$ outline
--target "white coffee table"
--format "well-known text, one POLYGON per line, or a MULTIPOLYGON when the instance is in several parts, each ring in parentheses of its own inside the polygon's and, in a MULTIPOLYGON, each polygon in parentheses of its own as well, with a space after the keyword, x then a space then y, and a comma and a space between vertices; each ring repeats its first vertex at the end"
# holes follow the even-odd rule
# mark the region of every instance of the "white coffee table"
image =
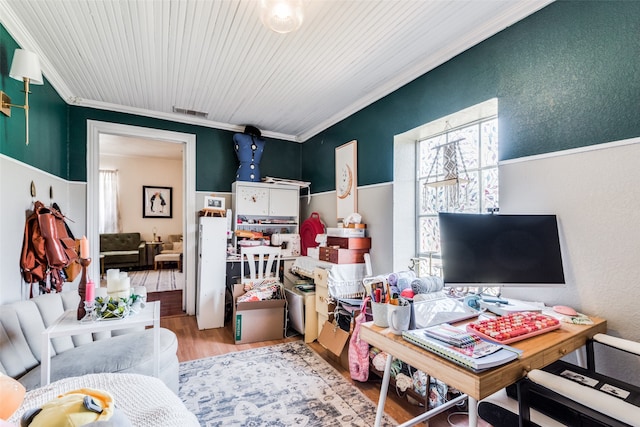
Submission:
POLYGON ((42 335, 41 356, 41 385, 47 385, 50 383, 51 359, 51 339, 56 337, 80 335, 86 333, 91 333, 124 329, 140 326, 153 326, 154 344, 154 359, 153 368, 155 377, 159 377, 160 317, 160 301, 146 303, 145 308, 138 313, 130 316, 124 319, 110 320, 100 320, 89 322, 82 322, 77 319, 77 310, 66 310, 53 324, 43 331, 42 335))

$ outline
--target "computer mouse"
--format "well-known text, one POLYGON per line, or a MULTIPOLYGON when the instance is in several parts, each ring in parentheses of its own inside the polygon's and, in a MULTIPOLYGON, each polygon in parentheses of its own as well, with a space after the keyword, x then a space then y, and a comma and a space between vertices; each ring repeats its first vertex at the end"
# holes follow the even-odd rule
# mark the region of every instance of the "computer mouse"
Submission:
POLYGON ((572 308, 567 306, 561 305, 555 305, 557 306, 553 306, 553 310, 558 313, 561 314, 569 316, 577 316, 578 314, 575 309, 572 308))

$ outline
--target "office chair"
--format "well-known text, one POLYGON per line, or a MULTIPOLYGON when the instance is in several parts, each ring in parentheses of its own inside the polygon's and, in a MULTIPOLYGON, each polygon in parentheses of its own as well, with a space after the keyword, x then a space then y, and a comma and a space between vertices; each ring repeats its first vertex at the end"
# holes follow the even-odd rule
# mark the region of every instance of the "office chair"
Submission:
POLYGON ((523 380, 481 401, 478 406, 479 416, 496 427, 518 425, 523 426, 640 426, 640 387, 600 373, 596 370, 594 353, 597 346, 605 346, 640 357, 640 343, 604 334, 596 334, 587 344, 587 369, 560 360, 542 369, 531 370, 523 380))

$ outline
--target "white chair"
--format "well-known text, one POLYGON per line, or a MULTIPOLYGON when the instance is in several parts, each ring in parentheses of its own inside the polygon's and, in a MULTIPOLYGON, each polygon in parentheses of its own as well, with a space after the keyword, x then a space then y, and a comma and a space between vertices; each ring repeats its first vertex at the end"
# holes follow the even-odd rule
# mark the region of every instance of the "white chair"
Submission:
POLYGON ((640 395, 640 387, 599 373, 595 365, 594 348, 596 344, 618 350, 636 356, 640 356, 640 343, 604 334, 596 334, 587 344, 587 368, 582 368, 563 361, 558 361, 543 370, 537 369, 531 370, 525 379, 517 383, 518 402, 502 391, 480 402, 478 408, 481 417, 496 427, 516 425, 535 426, 576 425, 587 420, 590 426, 640 426, 640 407, 633 403, 640 395), (545 412, 561 423, 541 417, 539 412, 545 412), (568 379, 560 374, 572 371, 574 380, 568 379), (613 385, 622 392, 617 395, 616 389, 611 390, 613 385), (557 405, 555 410, 550 409, 552 405, 557 405), (609 387, 609 392, 602 391, 609 387))
POLYGON ((241 277, 240 279, 242 284, 255 284, 261 282, 265 279, 276 278, 280 286, 281 297, 285 299, 284 322, 284 329, 283 333, 285 337, 288 326, 288 305, 284 293, 284 287, 280 279, 281 248, 270 246, 250 246, 248 247, 241 247, 241 277), (248 266, 249 270, 249 275, 245 274, 245 262, 248 266))
POLYGON ((281 247, 263 246, 252 246, 248 247, 241 247, 241 283, 247 283, 272 277, 279 278, 280 271, 281 251, 281 247), (249 268, 249 275, 245 274, 245 261, 249 268))

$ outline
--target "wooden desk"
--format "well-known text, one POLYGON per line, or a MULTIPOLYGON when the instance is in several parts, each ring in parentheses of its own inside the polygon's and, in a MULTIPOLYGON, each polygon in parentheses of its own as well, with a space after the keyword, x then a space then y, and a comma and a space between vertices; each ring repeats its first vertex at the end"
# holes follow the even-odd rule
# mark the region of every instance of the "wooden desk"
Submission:
MULTIPOLYGON (((605 333, 607 329, 606 320, 592 316, 593 325, 576 325, 563 323, 559 329, 511 344, 524 352, 519 359, 499 367, 476 373, 435 354, 410 343, 400 336, 392 334, 389 329, 376 326, 371 322, 364 323, 360 331, 360 338, 392 356, 387 358, 380 394, 375 426, 380 426, 390 377, 391 362, 394 357, 440 380, 467 395, 469 411, 469 426, 477 426, 477 401, 484 398, 524 377, 531 369, 539 369, 582 347, 590 337, 598 333, 605 333)), ((407 426, 421 422, 442 411, 435 408, 402 425, 407 426)))

